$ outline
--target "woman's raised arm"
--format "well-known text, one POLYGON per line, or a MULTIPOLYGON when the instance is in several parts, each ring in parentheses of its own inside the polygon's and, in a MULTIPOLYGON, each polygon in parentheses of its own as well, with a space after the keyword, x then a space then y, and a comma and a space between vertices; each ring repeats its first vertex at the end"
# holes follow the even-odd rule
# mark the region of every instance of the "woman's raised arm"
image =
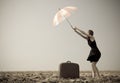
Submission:
POLYGON ((92 38, 92 36, 80 29, 76 27, 74 28, 76 32, 77 31, 78 31, 85 35, 86 35, 87 39, 88 37, 91 38, 92 38))
POLYGON ((79 35, 85 39, 88 39, 88 37, 80 31, 78 30, 76 29, 78 28, 74 28, 74 31, 79 35))

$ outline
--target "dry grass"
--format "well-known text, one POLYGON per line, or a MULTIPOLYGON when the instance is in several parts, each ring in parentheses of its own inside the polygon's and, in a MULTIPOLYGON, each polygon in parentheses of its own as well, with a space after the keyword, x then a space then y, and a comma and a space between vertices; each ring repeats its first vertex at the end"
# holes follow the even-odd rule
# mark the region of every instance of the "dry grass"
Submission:
POLYGON ((31 71, 27 71, 25 72, 0 72, 0 83, 120 83, 120 71, 102 71, 100 72, 101 76, 101 78, 99 79, 92 79, 91 76, 91 72, 87 71, 81 71, 80 74, 80 78, 76 79, 65 79, 59 78, 59 72, 55 71, 33 71, 29 72, 31 71))

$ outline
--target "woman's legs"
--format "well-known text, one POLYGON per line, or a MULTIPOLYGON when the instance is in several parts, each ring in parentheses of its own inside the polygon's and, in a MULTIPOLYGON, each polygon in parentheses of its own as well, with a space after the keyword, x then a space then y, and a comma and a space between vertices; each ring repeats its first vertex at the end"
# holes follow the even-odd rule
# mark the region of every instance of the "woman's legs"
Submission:
POLYGON ((96 76, 95 65, 95 63, 93 61, 91 65, 92 67, 92 78, 95 78, 96 76))
POLYGON ((98 77, 100 78, 99 69, 98 71, 97 65, 96 67, 97 62, 95 62, 95 70, 98 77))
POLYGON ((96 67, 96 63, 98 62, 92 62, 92 76, 93 78, 96 77, 96 73, 99 78, 100 78, 100 76, 98 68, 96 67))

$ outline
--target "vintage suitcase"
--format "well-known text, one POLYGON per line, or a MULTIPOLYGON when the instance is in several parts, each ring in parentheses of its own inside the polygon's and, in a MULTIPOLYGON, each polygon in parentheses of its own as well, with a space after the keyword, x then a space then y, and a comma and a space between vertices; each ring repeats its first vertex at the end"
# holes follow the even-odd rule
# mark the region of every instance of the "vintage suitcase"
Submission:
POLYGON ((73 78, 71 79, 75 78, 79 78, 79 65, 76 63, 71 63, 71 61, 67 61, 66 63, 61 63, 60 65, 59 74, 60 78, 73 78))

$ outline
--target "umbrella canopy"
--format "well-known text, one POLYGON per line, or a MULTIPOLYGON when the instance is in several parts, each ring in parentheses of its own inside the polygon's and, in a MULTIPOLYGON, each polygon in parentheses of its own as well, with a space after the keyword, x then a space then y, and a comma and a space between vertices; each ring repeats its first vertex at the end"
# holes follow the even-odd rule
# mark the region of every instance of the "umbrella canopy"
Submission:
POLYGON ((56 14, 53 20, 53 26, 56 26, 64 20, 66 19, 68 23, 69 23, 72 28, 73 28, 70 22, 67 18, 68 17, 72 14, 70 13, 74 11, 78 8, 74 7, 66 7, 62 9, 59 8, 59 10, 56 14))

